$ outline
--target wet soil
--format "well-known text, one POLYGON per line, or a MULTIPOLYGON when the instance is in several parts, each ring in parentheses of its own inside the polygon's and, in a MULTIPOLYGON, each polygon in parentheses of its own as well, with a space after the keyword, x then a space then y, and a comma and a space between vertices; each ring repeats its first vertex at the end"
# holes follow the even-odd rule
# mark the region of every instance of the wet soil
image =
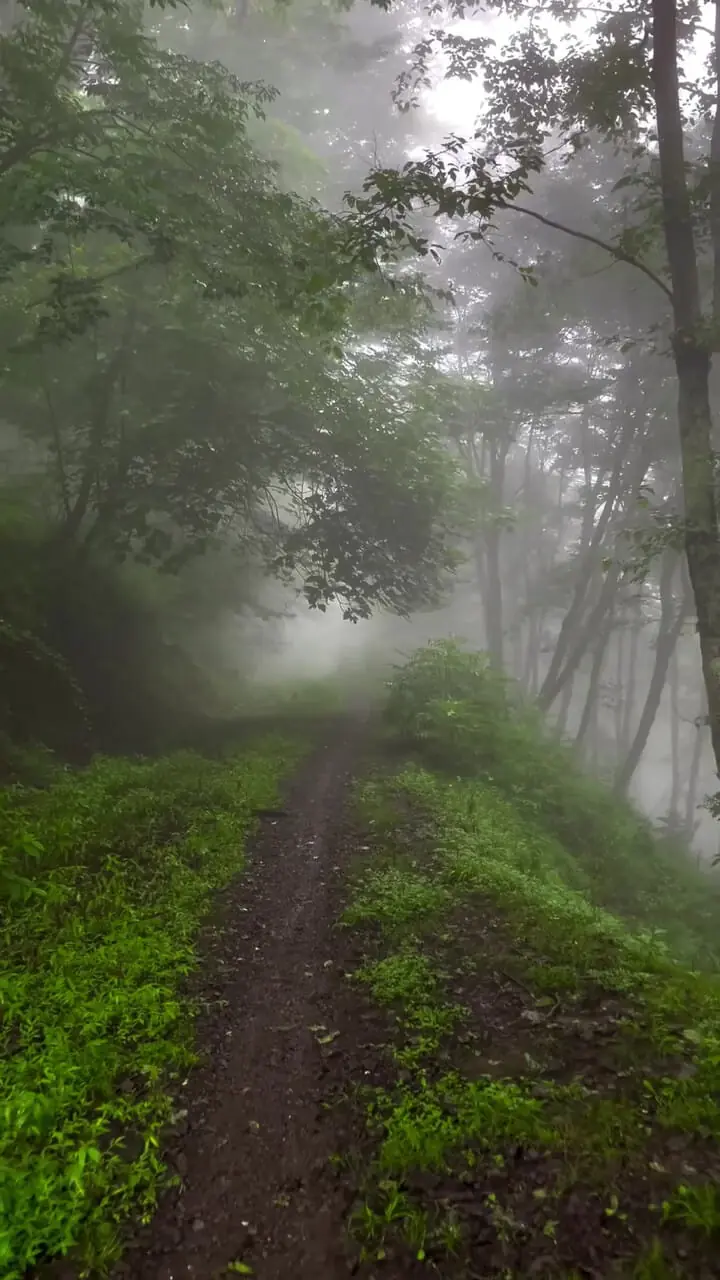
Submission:
POLYGON ((352 722, 335 727, 290 785, 281 810, 261 816, 261 828, 251 848, 246 873, 225 892, 201 942, 204 959, 196 995, 207 1010, 197 1028, 204 1061, 190 1076, 177 1104, 181 1119, 166 1156, 182 1182, 164 1198, 151 1224, 132 1240, 114 1276, 136 1280, 211 1280, 227 1274, 230 1262, 240 1263, 263 1280, 307 1280, 347 1276, 354 1266, 345 1231, 352 1195, 331 1157, 353 1145, 350 1110, 342 1105, 353 1081, 373 1083, 379 1054, 367 1029, 374 1014, 359 1006, 342 972, 354 963, 347 937, 337 926, 348 863, 359 840, 347 822, 348 786, 358 766, 363 740, 363 725, 352 722))
MULTIPOLYGON (((459 1258, 440 1254, 421 1264, 401 1242, 390 1240, 382 1263, 360 1263, 347 1226, 374 1151, 355 1093, 357 1086, 395 1086, 399 1075, 387 1049, 404 1038, 392 1010, 379 1010, 347 976, 381 945, 371 930, 345 930, 338 924, 349 889, 348 870, 371 853, 351 814, 350 785, 379 753, 368 749, 363 723, 353 720, 326 726, 318 749, 305 760, 278 810, 263 811, 244 874, 222 895, 201 939, 202 958, 192 991, 204 1010, 195 1028, 203 1057, 177 1097, 177 1123, 164 1155, 180 1183, 165 1195, 151 1223, 132 1237, 112 1280, 215 1280, 241 1273, 265 1280, 417 1280, 433 1273, 449 1280, 507 1276, 595 1280, 632 1276, 639 1249, 656 1231, 647 1206, 693 1167, 710 1179, 720 1176, 717 1151, 702 1154, 664 1141, 658 1155, 667 1172, 659 1181, 618 1153, 619 1213, 607 1216, 609 1186, 597 1187, 579 1167, 568 1186, 566 1167, 555 1152, 507 1150, 503 1165, 479 1164, 473 1175, 411 1175, 404 1185, 418 1205, 452 1213, 463 1227, 464 1245, 459 1258)), ((600 1096, 616 1096, 625 1068, 624 1006, 604 995, 575 1004, 563 999, 541 1005, 516 971, 512 937, 490 903, 477 900, 458 913, 444 943, 437 937, 428 942, 446 975, 449 995, 469 1010, 463 1028, 429 1068, 430 1076, 455 1068, 467 1076, 538 1074, 559 1084, 582 1078, 600 1096)), ((679 1232, 669 1248, 675 1270, 663 1273, 712 1280, 720 1271, 714 1254, 679 1232)), ((422 832, 412 831, 413 849, 422 848, 422 832)))

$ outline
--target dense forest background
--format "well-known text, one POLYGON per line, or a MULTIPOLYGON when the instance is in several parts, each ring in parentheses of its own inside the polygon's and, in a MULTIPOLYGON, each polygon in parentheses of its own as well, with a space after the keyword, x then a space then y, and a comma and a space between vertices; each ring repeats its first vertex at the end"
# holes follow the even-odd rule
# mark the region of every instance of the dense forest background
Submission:
POLYGON ((720 0, 306 0, 0 0, 0 1275, 7 1280, 89 1277, 413 1275, 713 1280, 720 1232, 720 853, 720 526, 717 431, 720 330, 720 0))
MULTIPOLYGON (((716 849, 713 821, 699 806, 715 775, 691 581, 686 567, 671 294, 663 264, 662 197, 648 88, 643 6, 608 7, 595 26, 571 3, 529 26, 522 6, 496 3, 464 24, 456 11, 437 17, 413 0, 384 9, 331 3, 137 4, 100 0, 4 1, 1 12, 3 361, 0 409, 0 642, 3 769, 10 779, 40 767, 39 743, 74 761, 96 751, 154 750, 194 738, 201 726, 247 708, 260 682, 382 670, 429 635, 459 634, 517 679, 592 769, 709 857, 716 849), (482 190, 472 136, 476 121, 501 177, 482 190)), ((701 267, 713 254, 700 181, 712 99, 705 16, 687 6, 685 106, 689 166, 698 165, 696 223, 701 267)))

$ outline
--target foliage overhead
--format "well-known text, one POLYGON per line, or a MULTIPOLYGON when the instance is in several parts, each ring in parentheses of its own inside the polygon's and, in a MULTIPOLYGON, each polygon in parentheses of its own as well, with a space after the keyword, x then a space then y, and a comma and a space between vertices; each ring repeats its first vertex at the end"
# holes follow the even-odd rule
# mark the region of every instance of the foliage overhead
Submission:
POLYGON ((340 599, 348 617, 365 616, 378 604, 402 611, 435 598, 453 561, 445 517, 455 481, 438 426, 417 414, 399 376, 389 383, 378 368, 360 364, 350 320, 355 284, 388 246, 366 244, 317 204, 283 189, 274 165, 251 145, 249 127, 275 97, 272 87, 242 81, 221 65, 162 48, 143 27, 143 7, 128 0, 62 0, 28 5, 0 41, 0 66, 5 104, 0 142, 0 264, 7 303, 0 324, 6 356, 2 373, 7 417, 20 431, 16 476, 32 476, 31 495, 64 539, 120 557, 137 556, 171 570, 221 537, 231 536, 246 554, 261 555, 274 572, 299 578, 312 606, 340 599))

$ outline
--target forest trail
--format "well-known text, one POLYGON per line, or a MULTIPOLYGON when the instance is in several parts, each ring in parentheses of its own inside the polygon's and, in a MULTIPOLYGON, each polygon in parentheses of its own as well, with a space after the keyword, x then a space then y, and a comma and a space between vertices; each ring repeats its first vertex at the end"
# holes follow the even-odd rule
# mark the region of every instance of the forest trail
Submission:
MULTIPOLYGON (((397 736, 381 743, 371 721, 349 715, 316 727, 315 743, 287 785, 281 809, 263 809, 244 872, 221 893, 201 934, 191 990, 200 1007, 194 1036, 202 1059, 175 1094, 174 1118, 162 1155, 178 1182, 163 1196, 151 1223, 134 1231, 111 1280, 220 1280, 238 1274, 261 1280, 420 1280, 433 1272, 451 1280, 510 1280, 718 1280, 720 1148, 716 1138, 718 993, 716 979, 667 959, 652 942, 594 904, 591 887, 581 892, 568 883, 582 864, 519 813, 520 805, 486 783, 410 766, 397 736)), ((554 764, 585 804, 588 794, 558 747, 554 764)), ((709 886, 703 880, 701 910, 681 901, 682 919, 705 922, 709 886)), ((597 834, 604 849, 612 849, 615 809, 597 834)), ((637 851, 628 845, 641 869, 651 852, 639 827, 637 851)), ((78 1271, 51 1264, 51 1280, 76 1280, 78 1271)), ((671 872, 656 853, 655 871, 671 872)), ((583 853, 591 836, 581 828, 583 853)))
POLYGON ((206 1010, 197 1031, 205 1062, 191 1075, 177 1103, 181 1118, 168 1158, 181 1179, 180 1187, 165 1198, 151 1224, 137 1235, 114 1275, 142 1280, 216 1280, 233 1262, 265 1280, 315 1280, 348 1274, 351 1264, 346 1254, 347 1194, 334 1174, 330 1158, 343 1146, 336 1113, 325 1104, 347 1081, 348 1060, 334 1044, 342 1022, 353 1023, 347 986, 338 970, 335 934, 341 902, 346 799, 363 741, 363 724, 353 719, 333 728, 304 764, 286 792, 285 809, 266 815, 249 854, 247 871, 224 893, 203 938, 204 961, 196 992, 206 1010))

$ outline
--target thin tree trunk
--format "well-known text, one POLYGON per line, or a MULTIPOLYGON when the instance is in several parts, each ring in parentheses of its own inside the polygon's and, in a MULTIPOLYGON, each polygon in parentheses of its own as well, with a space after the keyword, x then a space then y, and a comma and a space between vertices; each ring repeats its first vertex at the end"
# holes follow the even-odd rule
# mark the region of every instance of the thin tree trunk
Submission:
POLYGON ((640 609, 637 608, 633 619, 629 647, 627 677, 624 688, 626 694, 623 706, 621 745, 619 758, 623 758, 629 749, 637 694, 637 670, 639 651, 639 646, 642 623, 640 609))
POLYGON ((686 603, 684 599, 676 606, 672 587, 676 561, 666 553, 661 572, 660 590, 661 598, 661 618, 656 645, 654 665, 646 697, 634 738, 624 760, 616 772, 615 789, 620 794, 626 793, 638 766, 657 715, 667 678, 669 665, 687 615, 686 603))
POLYGON ((526 660, 526 672, 525 683, 529 696, 535 698, 539 685, 540 655, 541 642, 545 613, 536 612, 531 620, 532 628, 528 642, 528 650, 526 660))
MULTIPOLYGON (((503 666, 503 640, 504 636, 502 580, 500 554, 501 528, 498 523, 491 522, 485 536, 486 591, 485 596, 485 626, 488 650, 492 664, 500 670, 503 666)), ((501 444, 493 449, 490 462, 490 480, 491 490, 499 507, 504 502, 506 451, 505 446, 501 444)))
POLYGON ((622 738, 624 687, 625 655, 627 636, 627 627, 622 625, 616 630, 615 647, 615 692, 613 710, 613 714, 615 738, 615 749, 619 759, 622 749, 622 738))
POLYGON ((671 658, 669 674, 670 730, 671 752, 671 789, 669 811, 674 823, 679 813, 681 790, 680 744, 679 685, 679 668, 677 644, 671 658))
POLYGON ((580 722, 575 739, 575 745, 581 749, 591 725, 598 700, 604 662, 614 623, 614 615, 612 611, 604 628, 595 645, 587 695, 580 722))
POLYGON ((503 663, 503 646, 502 581, 500 569, 500 530, 495 526, 486 535, 486 577, 485 622, 488 652, 494 666, 501 670, 503 663))
POLYGON ((546 711, 561 691, 565 683, 577 670, 589 646, 603 624, 608 611, 612 608, 620 574, 620 566, 615 559, 606 574, 597 600, 577 634, 564 666, 556 675, 552 683, 547 676, 538 698, 538 705, 546 711))
POLYGON ((600 735, 599 712, 599 703, 595 699, 591 705, 590 720, 590 728, 587 752, 587 758, 590 771, 597 772, 600 764, 600 735))
POLYGON ((521 672, 521 680, 525 688, 529 691, 532 671, 535 663, 539 637, 538 616, 538 611, 534 609, 528 619, 526 647, 521 672))
POLYGON ((700 722, 697 726, 688 776, 684 810, 684 834, 689 844, 693 840, 695 829, 695 815, 698 804, 698 797, 700 770, 706 726, 700 722))
POLYGON ((540 692, 539 699, 541 706, 548 707, 557 694, 549 695, 555 687, 567 654, 581 621, 586 606, 588 589, 593 579, 595 566, 612 516, 623 489, 623 476, 628 455, 638 427, 633 415, 628 414, 616 451, 608 489, 597 523, 593 528, 594 518, 588 519, 588 507, 591 518, 595 515, 591 505, 595 495, 589 495, 583 528, 584 548, 580 554, 575 585, 570 605, 563 620, 551 662, 540 692))
POLYGON ((572 700, 574 677, 571 677, 567 682, 562 692, 556 725, 556 731, 559 737, 564 737, 567 730, 567 726, 572 700))

